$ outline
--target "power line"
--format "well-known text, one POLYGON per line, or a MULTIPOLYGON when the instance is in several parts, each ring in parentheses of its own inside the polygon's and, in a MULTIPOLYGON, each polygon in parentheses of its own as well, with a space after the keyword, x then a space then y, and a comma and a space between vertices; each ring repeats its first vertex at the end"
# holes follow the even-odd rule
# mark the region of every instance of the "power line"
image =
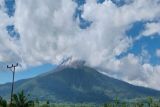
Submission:
POLYGON ((7 65, 7 68, 11 70, 13 74, 12 81, 11 95, 10 102, 10 106, 12 106, 13 96, 14 82, 15 72, 16 66, 17 68, 19 64, 17 62, 14 66, 14 64, 10 65, 7 65))

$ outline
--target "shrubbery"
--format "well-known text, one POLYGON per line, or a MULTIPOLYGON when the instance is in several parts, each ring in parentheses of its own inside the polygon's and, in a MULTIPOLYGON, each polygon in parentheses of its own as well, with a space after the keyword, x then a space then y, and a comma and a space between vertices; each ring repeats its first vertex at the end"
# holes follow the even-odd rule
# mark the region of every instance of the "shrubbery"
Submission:
POLYGON ((16 94, 13 95, 13 102, 12 106, 15 107, 34 107, 34 102, 30 100, 29 101, 27 97, 30 95, 28 95, 26 96, 22 90, 20 93, 16 94))
POLYGON ((0 107, 7 107, 7 101, 5 100, 0 96, 0 107))
POLYGON ((44 103, 41 102, 37 99, 34 101, 28 99, 28 96, 30 95, 25 95, 23 91, 19 92, 21 93, 15 94, 13 96, 13 101, 12 105, 8 102, 1 97, 0 98, 0 107, 160 107, 160 101, 155 101, 151 98, 153 97, 149 97, 144 101, 140 101, 126 102, 122 102, 117 99, 119 98, 116 98, 114 102, 107 103, 103 105, 86 104, 74 104, 58 103, 51 103, 48 101, 47 101, 44 103))

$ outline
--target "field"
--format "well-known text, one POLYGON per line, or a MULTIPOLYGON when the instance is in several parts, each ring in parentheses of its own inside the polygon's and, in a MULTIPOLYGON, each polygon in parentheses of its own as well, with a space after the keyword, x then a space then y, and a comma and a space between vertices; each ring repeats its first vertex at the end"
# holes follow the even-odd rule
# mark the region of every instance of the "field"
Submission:
POLYGON ((6 100, 1 97, 0 98, 0 107, 160 107, 160 100, 153 99, 152 97, 148 97, 148 98, 141 100, 143 99, 139 100, 127 101, 126 102, 118 100, 118 98, 114 98, 116 99, 112 102, 110 102, 103 104, 96 104, 92 103, 88 104, 84 103, 75 103, 77 104, 71 103, 52 103, 48 101, 43 102, 38 100, 39 99, 33 100, 29 100, 27 95, 25 95, 23 91, 17 94, 14 94, 12 98, 13 100, 12 104, 11 105, 9 100, 8 103, 6 100))

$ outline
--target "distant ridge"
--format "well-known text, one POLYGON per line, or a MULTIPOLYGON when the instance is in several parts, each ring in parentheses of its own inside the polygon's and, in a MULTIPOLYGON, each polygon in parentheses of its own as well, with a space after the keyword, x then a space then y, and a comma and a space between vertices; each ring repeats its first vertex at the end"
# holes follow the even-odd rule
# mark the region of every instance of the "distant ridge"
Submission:
MULTIPOLYGON (((81 61, 75 61, 71 63, 59 66, 60 67, 50 72, 47 74, 43 74, 34 78, 17 81, 15 84, 15 92, 17 92, 21 90, 23 90, 28 93, 30 93, 33 99, 38 98, 43 101, 50 100, 48 101, 59 102, 64 102, 81 103, 85 102, 90 103, 104 103, 110 101, 112 101, 117 97, 122 100, 125 100, 139 98, 144 98, 148 96, 152 96, 156 98, 160 97, 160 92, 152 89, 136 86, 127 83, 107 76, 100 73, 95 69, 87 66, 86 67, 85 62, 81 61)), ((0 85, 0 96, 2 96, 6 98, 8 98, 10 94, 10 83, 2 85, 0 85)))

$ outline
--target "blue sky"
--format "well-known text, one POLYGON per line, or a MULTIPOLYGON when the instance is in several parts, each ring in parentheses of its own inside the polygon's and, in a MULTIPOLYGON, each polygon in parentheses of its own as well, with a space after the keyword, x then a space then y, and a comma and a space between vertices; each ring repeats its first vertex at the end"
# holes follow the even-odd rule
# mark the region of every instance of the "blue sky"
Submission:
MULTIPOLYGON (((40 74, 51 71, 55 68, 55 65, 51 64, 43 64, 43 65, 32 67, 30 67, 22 71, 16 73, 15 79, 17 82, 17 80, 29 78, 34 77, 40 74)), ((15 0, 5 0, 6 13, 7 13, 9 17, 13 17, 14 16, 15 8, 15 0)), ((6 72, 7 71, 4 71, 0 72, 0 84, 8 82, 11 82, 12 78, 12 73, 8 71, 6 72)), ((15 26, 13 25, 9 25, 6 27, 6 31, 7 30, 9 35, 13 38, 19 39, 20 37, 20 35, 17 31, 16 33, 15 26)))
MULTIPOLYGON (((149 60, 151 64, 156 65, 156 64, 160 64, 160 59, 156 54, 156 50, 160 48, 160 35, 155 33, 153 37, 143 37, 139 40, 134 41, 134 42, 133 46, 128 49, 127 52, 123 53, 122 53, 121 57, 127 55, 128 53, 132 53, 136 55, 142 54, 141 53, 144 48, 151 56, 149 60)), ((126 31, 125 30, 126 35, 130 37, 131 38, 136 38, 144 29, 146 23, 151 22, 149 21, 137 21, 131 25, 132 27, 126 31)), ((84 0, 75 0, 75 1, 78 5, 78 6, 75 11, 75 14, 72 16, 79 19, 80 21, 79 25, 82 29, 86 29, 88 27, 92 24, 92 21, 89 21, 83 18, 81 14, 84 12, 78 8, 83 5, 84 5, 86 1, 84 0)), ((15 8, 15 0, 5 0, 6 9, 7 9, 6 13, 11 17, 14 16, 15 8)), ((14 25, 8 25, 6 28, 6 29, 11 37, 19 39, 20 37, 19 33, 15 31, 15 29, 14 25)), ((112 0, 113 3, 118 6, 123 6, 125 4, 125 0, 112 0)), ((97 3, 102 3, 106 0, 97 0, 97 3)))
MULTIPOLYGON (((121 58, 127 55, 129 54, 127 53, 132 53, 137 56, 141 54, 143 49, 144 49, 152 56, 149 58, 149 62, 153 65, 157 65, 160 64, 160 56, 159 58, 156 54, 156 50, 160 48, 160 35, 155 33, 153 37, 142 37, 141 39, 134 41, 134 42, 133 46, 129 48, 126 52, 122 53, 118 56, 117 57, 117 58, 121 58)), ((133 23, 132 22, 131 28, 125 31, 126 35, 130 38, 134 38, 133 39, 140 35, 140 34, 145 28, 145 24, 151 21, 138 21, 133 23)), ((85 20, 81 15, 83 12, 82 10, 78 10, 78 7, 84 5, 86 1, 84 0, 75 0, 75 1, 78 5, 78 6, 75 13, 75 17, 80 19, 80 23, 79 25, 82 29, 86 29, 88 27, 92 24, 92 21, 85 20)), ((125 0, 112 0, 113 3, 119 7, 124 5, 125 4, 125 0)), ((97 3, 102 3, 106 0, 97 0, 97 3)), ((156 19, 155 21, 157 21, 156 19)))
MULTIPOLYGON (((55 66, 51 64, 45 64, 43 65, 30 68, 27 69, 16 73, 15 78, 16 81, 22 79, 31 78, 43 73, 45 73, 51 71, 55 68, 55 66)), ((11 82, 12 80, 12 72, 6 71, 2 71, 1 73, 0 71, 0 76, 1 80, 0 83, 3 84, 1 83, 11 82)))
MULTIPOLYGON (((149 59, 149 61, 152 65, 156 65, 160 64, 160 59, 156 54, 156 50, 160 48, 160 35, 158 34, 154 34, 153 37, 142 37, 141 39, 134 41, 134 42, 133 46, 128 49, 127 52, 123 53, 118 57, 121 57, 127 55, 128 53, 132 53, 137 56, 141 54, 143 49, 145 49, 149 54, 150 55, 151 55, 149 59)), ((144 31, 144 27, 145 23, 148 23, 146 22, 141 21, 133 23, 132 27, 130 29, 126 31, 127 36, 129 36, 131 38, 136 38, 142 31, 143 29, 144 31)))
MULTIPOLYGON (((107 12, 111 15, 115 15, 110 9, 113 9, 113 12, 119 12, 118 9, 128 8, 127 5, 132 7, 135 3, 131 0, 107 0, 109 1, 101 0, 96 0, 97 5, 92 2, 97 10, 93 10, 95 8, 84 0, 73 0, 77 5, 73 13, 69 13, 67 14, 63 11, 59 13, 57 11, 57 18, 60 14, 59 21, 61 16, 66 15, 72 15, 72 19, 68 20, 68 24, 70 29, 64 28, 59 29, 63 24, 67 22, 62 20, 60 24, 54 23, 56 26, 57 24, 55 34, 59 34, 58 30, 63 33, 59 35, 70 34, 75 34, 79 35, 81 34, 83 35, 85 31, 89 33, 94 35, 95 31, 97 31, 97 38, 99 35, 99 39, 104 38, 105 40, 105 33, 103 34, 105 27, 108 35, 113 34, 113 36, 118 34, 120 39, 118 45, 113 44, 113 46, 111 49, 102 45, 103 43, 105 41, 97 41, 93 39, 96 35, 91 38, 87 34, 86 37, 83 41, 85 46, 78 44, 79 40, 76 45, 65 44, 69 47, 60 46, 61 48, 58 47, 58 43, 54 46, 53 51, 57 51, 61 55, 57 55, 53 52, 58 62, 60 57, 61 61, 63 58, 74 55, 79 58, 84 58, 90 65, 94 67, 96 65, 105 69, 111 69, 107 66, 112 63, 113 59, 115 62, 113 66, 117 66, 117 61, 120 61, 123 66, 125 60, 131 56, 135 56, 132 59, 137 60, 137 65, 141 65, 141 67, 136 69, 141 69, 148 64, 152 67, 157 70, 157 68, 160 64, 160 56, 156 54, 160 48, 160 31, 156 32, 147 31, 145 30, 150 30, 147 26, 158 24, 160 21, 159 17, 155 17, 151 19, 147 15, 144 19, 142 16, 134 20, 130 18, 123 21, 118 22, 118 25, 122 27, 120 28, 113 24, 109 26, 105 25, 106 24, 111 24, 110 21, 116 22, 118 20, 110 19, 102 19, 105 17, 109 18, 111 17, 106 15, 101 14, 102 11, 107 13, 107 12), (105 56, 103 60, 103 58, 96 59, 95 55, 89 55, 95 51, 100 55, 105 56), (94 44, 94 40, 96 45, 92 48, 88 48, 86 40, 88 39, 93 46, 94 44), (74 50, 69 48, 73 48, 75 46, 79 47, 79 51, 83 51, 77 53, 76 47, 74 50), (113 48, 117 49, 115 53, 113 51, 112 55, 105 50, 114 51, 113 48), (104 24, 102 28, 100 25, 102 24, 100 19, 104 20, 104 24), (72 27, 73 23, 76 23, 80 29, 76 28, 76 25, 72 27), (98 53, 99 50, 105 53, 105 55, 98 53), (70 55, 66 54, 65 52, 74 52, 70 55), (103 9, 105 6, 109 8, 107 11, 103 9), (85 51, 92 49, 94 51, 87 52, 85 51), (90 13, 90 9, 95 11, 90 13), (123 26, 123 23, 127 23, 126 25, 123 26), (90 8, 85 7, 90 5, 90 8), (66 48, 70 50, 65 51, 66 48), (93 32, 92 29, 96 29, 93 32), (113 33, 117 31, 119 33, 113 33), (132 22, 129 22, 131 20, 133 20, 132 22), (106 55, 108 57, 105 59, 106 55), (112 59, 107 59, 111 57, 112 59), (93 40, 93 45, 92 42, 92 38, 93 40), (85 49, 81 47, 87 48, 85 49), (111 5, 106 5, 109 4, 111 5), (79 33, 76 32, 81 32, 79 33)), ((52 64, 49 64, 48 58, 53 58, 50 55, 50 51, 45 53, 42 51, 42 55, 47 55, 47 61, 45 61, 40 65, 34 67, 30 67, 26 70, 22 72, 17 73, 16 80, 24 78, 32 77, 37 75, 51 70, 55 68, 56 62, 53 61, 52 64)), ((20 29, 22 28, 18 28, 21 23, 15 24, 14 23, 6 25, 6 30, 8 34, 12 38, 17 41, 20 41, 22 36, 25 37, 21 34, 27 34, 20 29)), ((17 9, 15 0, 5 0, 5 12, 9 18, 13 18, 19 15, 18 12, 15 16, 16 7, 17 9)), ((46 18, 43 16, 39 16, 37 21, 33 26, 33 32, 36 34, 40 34, 47 31, 51 33, 55 31, 49 28, 56 27, 51 25, 43 26, 39 27, 39 19, 43 24, 41 18, 46 18), (37 29, 41 29, 38 33, 36 31, 37 29), (48 29, 46 31, 45 27, 48 29)), ((5 77, 9 77, 11 73, 0 72, 0 78, 2 78, 0 82, 1 83, 10 81, 10 78, 3 78, 5 77)), ((31 10, 31 8, 35 8, 39 6, 37 2, 36 6, 29 4, 27 1, 28 5, 24 5, 24 13, 31 10), (25 7, 31 5, 30 10, 25 7)), ((122 75, 126 73, 122 72, 120 76, 116 77, 129 82, 135 82, 131 80, 127 80, 130 74, 127 74, 123 77, 122 75)), ((44 46, 41 38, 37 38, 37 36, 32 39, 36 38, 37 44, 41 44, 44 46)), ((150 3, 147 3, 141 6, 147 10, 150 3)), ((68 40, 64 37, 64 41, 67 43, 70 41, 70 36, 68 40)), ((36 59, 33 54, 33 60, 40 61, 42 59, 36 59)), ((112 76, 116 74, 108 72, 106 73, 112 76)), ((108 44, 103 44, 108 45, 112 45, 108 40, 108 44)), ((38 46, 37 52, 41 53, 38 46)), ((155 15, 158 9, 155 8, 155 15)), ((120 71, 124 71, 120 68, 117 68, 120 71)), ((16 21, 21 20, 16 17, 16 21)), ((158 1, 155 5, 158 7, 158 1)), ((30 17, 34 19, 34 15, 30 17)), ((24 26, 24 29, 27 28, 27 26, 24 26)), ((109 36, 106 38, 110 40, 109 36)), ((54 39, 61 40, 61 39, 54 38, 54 39)), ((128 60, 132 63, 131 59, 128 60)), ((50 16, 46 14, 46 17, 50 16)), ((31 38, 25 38, 29 40, 31 38)), ((135 80, 136 81, 140 81, 142 80, 135 80)), ((127 14, 123 13, 125 17, 125 15, 127 14)), ((26 59, 23 60, 29 61, 26 59)), ((67 18, 71 18, 66 16, 67 18)), ((117 67, 113 67, 111 68, 115 68, 117 67)), ((135 72, 134 70, 131 72, 135 72)), ((49 41, 48 39, 45 40, 49 41)), ((32 23, 35 21, 31 22, 32 23)), ((78 40, 80 39, 75 39, 78 40)))

